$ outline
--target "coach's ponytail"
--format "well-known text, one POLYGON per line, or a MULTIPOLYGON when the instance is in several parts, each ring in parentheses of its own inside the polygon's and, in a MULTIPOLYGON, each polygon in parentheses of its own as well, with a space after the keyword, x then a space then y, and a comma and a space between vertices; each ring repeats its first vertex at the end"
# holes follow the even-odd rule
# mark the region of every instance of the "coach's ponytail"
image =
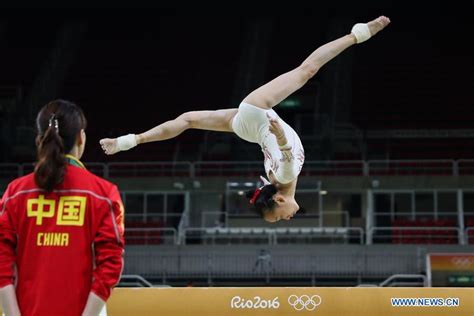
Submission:
POLYGON ((63 182, 66 164, 64 148, 64 145, 59 133, 58 121, 53 114, 50 119, 48 127, 43 136, 38 135, 37 142, 37 149, 38 161, 35 167, 35 183, 41 188, 49 192, 53 190, 53 188, 63 182))
POLYGON ((36 122, 38 134, 36 139, 37 149, 37 163, 35 167, 35 181, 38 187, 47 191, 51 192, 55 187, 63 182, 66 170, 66 160, 65 155, 71 151, 81 130, 86 128, 86 121, 82 110, 74 104, 68 101, 61 100, 57 100, 49 103, 40 110, 36 122))
POLYGON ((259 189, 252 190, 246 191, 246 197, 250 199, 250 204, 252 204, 255 212, 259 215, 263 217, 268 213, 271 212, 276 205, 276 203, 273 198, 273 195, 278 192, 274 184, 268 184, 259 189))

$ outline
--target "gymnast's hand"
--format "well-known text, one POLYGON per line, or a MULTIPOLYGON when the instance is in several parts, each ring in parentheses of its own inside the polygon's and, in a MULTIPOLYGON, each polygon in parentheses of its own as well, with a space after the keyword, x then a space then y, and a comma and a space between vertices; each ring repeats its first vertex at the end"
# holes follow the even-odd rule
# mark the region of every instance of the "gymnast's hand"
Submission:
POLYGON ((279 121, 277 118, 272 118, 267 112, 267 117, 269 120, 269 131, 276 137, 278 145, 281 146, 285 146, 287 143, 287 139, 285 135, 284 130, 279 121))

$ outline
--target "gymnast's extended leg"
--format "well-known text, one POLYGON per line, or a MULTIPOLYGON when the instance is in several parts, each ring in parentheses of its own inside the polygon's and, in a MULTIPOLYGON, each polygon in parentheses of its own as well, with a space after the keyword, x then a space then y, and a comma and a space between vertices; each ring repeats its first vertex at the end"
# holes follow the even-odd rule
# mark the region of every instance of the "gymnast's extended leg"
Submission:
POLYGON ((269 109, 278 104, 304 85, 307 81, 315 75, 321 67, 344 51, 344 50, 357 43, 366 40, 380 31, 387 26, 391 21, 385 16, 381 16, 365 24, 361 24, 354 28, 351 33, 325 44, 317 49, 298 67, 288 72, 283 74, 271 81, 250 93, 243 101, 263 109, 269 109), (363 31, 370 32, 370 34, 360 34, 359 29, 363 31))
POLYGON ((139 144, 164 140, 176 137, 187 129, 197 129, 226 132, 232 132, 231 123, 233 116, 237 113, 237 109, 222 109, 224 110, 206 111, 193 111, 184 113, 172 120, 167 121, 147 131, 137 135, 133 134, 111 139, 107 138, 100 140, 102 148, 106 154, 111 155, 123 150, 129 149, 139 144))

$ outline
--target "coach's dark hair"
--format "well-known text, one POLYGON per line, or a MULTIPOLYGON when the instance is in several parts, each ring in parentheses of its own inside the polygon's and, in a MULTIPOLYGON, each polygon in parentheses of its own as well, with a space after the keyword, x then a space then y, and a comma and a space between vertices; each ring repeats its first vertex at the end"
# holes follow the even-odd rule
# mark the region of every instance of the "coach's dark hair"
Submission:
MULTIPOLYGON (((263 217, 268 213, 272 211, 276 205, 276 203, 273 199, 273 196, 277 191, 276 187, 272 184, 268 184, 261 188, 261 192, 253 203, 253 207, 256 213, 263 217)), ((257 189, 253 189, 246 192, 246 197, 250 199, 252 198, 256 190, 257 189)))
POLYGON ((48 103, 40 110, 36 119, 37 135, 36 140, 38 161, 35 167, 35 183, 41 188, 49 192, 53 190, 54 187, 63 182, 66 165, 66 161, 65 154, 69 153, 74 146, 80 130, 86 128, 87 122, 82 110, 78 106, 71 102, 63 100, 56 100, 48 103))

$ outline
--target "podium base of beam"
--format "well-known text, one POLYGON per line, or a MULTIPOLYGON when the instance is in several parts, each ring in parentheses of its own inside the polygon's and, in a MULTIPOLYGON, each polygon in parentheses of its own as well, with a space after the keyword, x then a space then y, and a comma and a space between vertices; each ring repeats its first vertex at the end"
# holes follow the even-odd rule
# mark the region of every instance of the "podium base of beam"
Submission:
POLYGON ((408 288, 350 287, 346 288, 324 287, 257 287, 235 288, 116 288, 107 304, 108 316, 143 315, 188 316, 231 315, 316 315, 320 316, 331 315, 349 315, 353 316, 382 315, 386 316, 393 315, 430 315, 474 315, 474 288, 408 288))

